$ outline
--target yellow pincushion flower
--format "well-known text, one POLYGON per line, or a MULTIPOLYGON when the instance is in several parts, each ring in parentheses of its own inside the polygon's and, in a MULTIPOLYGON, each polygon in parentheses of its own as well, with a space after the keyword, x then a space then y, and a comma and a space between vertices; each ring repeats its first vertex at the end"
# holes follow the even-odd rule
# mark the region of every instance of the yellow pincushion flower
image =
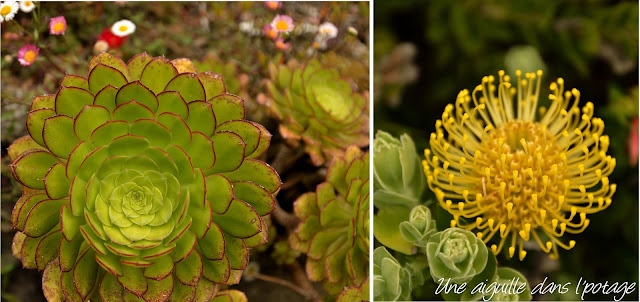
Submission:
POLYGON ((560 78, 550 85, 550 107, 538 107, 542 71, 523 74, 517 70, 517 84, 512 86, 509 76, 500 70, 497 84, 493 76, 485 76, 472 93, 465 89, 459 93, 455 103, 447 105, 441 119, 436 122, 436 132, 430 135, 430 149, 426 149, 423 164, 429 187, 435 194, 441 206, 454 215, 450 225, 474 231, 486 243, 494 236, 499 236, 499 244, 491 244, 491 250, 497 255, 507 243, 508 257, 513 257, 517 247, 520 261, 525 257, 524 242, 534 241, 555 260, 558 256, 558 247, 568 250, 575 246, 575 240, 560 239, 565 233, 578 234, 590 224, 585 215, 600 211, 608 207, 616 187, 608 178, 615 166, 615 159, 606 154, 609 144, 609 136, 603 135, 604 123, 602 119, 593 117, 593 105, 590 101, 582 108, 578 107, 580 96, 579 90, 564 91, 564 80, 560 78))

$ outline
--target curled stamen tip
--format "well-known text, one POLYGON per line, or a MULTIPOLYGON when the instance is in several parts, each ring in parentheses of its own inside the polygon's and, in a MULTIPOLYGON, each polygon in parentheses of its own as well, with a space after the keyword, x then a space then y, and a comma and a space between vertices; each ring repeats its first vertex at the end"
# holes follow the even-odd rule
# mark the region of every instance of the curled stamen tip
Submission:
POLYGON ((481 217, 477 217, 476 220, 476 224, 478 225, 482 223, 483 219, 481 217))
POLYGON ((501 223, 500 228, 501 237, 504 237, 505 235, 504 233, 506 229, 506 224, 502 224, 501 223))
POLYGON ((463 211, 464 209, 464 204, 466 203, 462 202, 460 202, 459 201, 458 206, 459 211, 463 211))
POLYGON ((522 261, 525 257, 527 253, 526 251, 522 250, 521 252, 520 250, 519 256, 519 260, 522 261))
POLYGON ((569 249, 573 248, 576 244, 575 240, 571 240, 569 243, 569 249))
POLYGON ((511 246, 513 247, 509 247, 508 251, 509 253, 509 257, 512 258, 515 252, 515 247, 511 246))
POLYGON ((497 246, 496 244, 492 244, 491 247, 492 252, 495 254, 497 254, 497 246))
POLYGON ((557 228, 558 220, 556 219, 552 219, 552 228, 555 230, 557 228))
POLYGON ((519 76, 517 77, 521 76, 522 73, 521 70, 517 69, 519 70, 516 70, 515 74, 517 75, 515 76, 519 76))
POLYGON ((451 220, 450 225, 452 228, 455 227, 456 227, 456 221, 455 220, 451 220))
POLYGON ((544 210, 540 210, 541 221, 542 220, 543 222, 546 216, 546 210, 542 209, 544 210))
POLYGON ((524 230, 520 230, 519 232, 519 236, 520 235, 522 239, 527 240, 528 240, 528 236, 526 235, 528 235, 524 230))
POLYGON ((547 250, 551 250, 552 246, 553 245, 551 241, 547 241, 546 244, 546 248, 547 250))
POLYGON ((450 200, 446 200, 445 204, 447 209, 449 209, 451 207, 452 203, 452 201, 450 200))
POLYGON ((506 204, 507 211, 510 212, 512 211, 513 207, 513 203, 510 202, 506 204))
POLYGON ((478 239, 482 240, 483 236, 483 233, 481 232, 479 232, 475 235, 479 238, 478 239))
POLYGON ((493 218, 489 218, 491 219, 488 219, 488 225, 491 230, 493 230, 494 219, 493 218))
POLYGON ((543 72, 542 70, 537 70, 537 72, 536 72, 538 76, 540 76, 544 73, 543 72))

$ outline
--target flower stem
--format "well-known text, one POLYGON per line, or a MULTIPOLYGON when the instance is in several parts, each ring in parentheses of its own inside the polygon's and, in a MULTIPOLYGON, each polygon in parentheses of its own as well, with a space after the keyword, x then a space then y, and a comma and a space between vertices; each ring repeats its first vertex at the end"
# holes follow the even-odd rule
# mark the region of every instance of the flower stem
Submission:
POLYGON ((51 58, 51 54, 50 53, 45 47, 41 48, 43 51, 43 55, 48 62, 61 73, 65 73, 65 70, 61 67, 51 58))
POLYGON ((34 30, 34 39, 36 43, 37 43, 39 39, 40 21, 38 18, 39 4, 40 3, 35 3, 36 7, 33 11, 32 9, 33 19, 35 23, 34 30))
POLYGON ((78 56, 76 52, 75 48, 72 47, 68 40, 67 35, 63 34, 63 38, 65 42, 65 43, 70 50, 71 48, 71 52, 73 53, 74 58, 78 58, 78 56))
POLYGON ((27 34, 35 39, 35 38, 31 33, 27 31, 14 19, 12 19, 14 25, 15 24, 17 26, 20 31, 27 34))

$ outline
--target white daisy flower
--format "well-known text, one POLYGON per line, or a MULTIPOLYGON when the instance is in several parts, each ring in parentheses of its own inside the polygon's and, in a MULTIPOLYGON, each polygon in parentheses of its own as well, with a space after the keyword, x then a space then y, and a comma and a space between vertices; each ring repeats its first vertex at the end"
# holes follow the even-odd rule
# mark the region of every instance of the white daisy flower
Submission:
POLYGON ((20 10, 23 12, 28 13, 32 11, 35 7, 35 2, 33 1, 20 1, 19 4, 20 10))
POLYGON ((8 1, 6 1, 0 5, 0 22, 7 21, 9 21, 13 19, 19 8, 18 2, 11 0, 8 1))
POLYGON ((335 38, 338 34, 338 29, 335 25, 330 22, 326 22, 322 24, 321 24, 318 29, 319 34, 323 35, 330 39, 335 38))
POLYGON ((124 37, 129 35, 135 32, 136 27, 134 23, 128 20, 124 19, 124 20, 117 21, 117 22, 113 24, 111 30, 113 34, 120 37, 124 37))

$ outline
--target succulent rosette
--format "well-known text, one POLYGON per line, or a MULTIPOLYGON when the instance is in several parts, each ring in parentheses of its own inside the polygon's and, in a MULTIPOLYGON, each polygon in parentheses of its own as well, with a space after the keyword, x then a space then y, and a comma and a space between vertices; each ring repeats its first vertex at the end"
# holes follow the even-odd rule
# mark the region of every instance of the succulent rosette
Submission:
POLYGON ((327 174, 327 180, 316 187, 316 192, 307 193, 299 197, 294 204, 294 212, 301 222, 289 239, 291 246, 299 251, 307 254, 306 270, 309 278, 313 281, 324 281, 325 289, 332 294, 337 294, 346 286, 358 286, 368 277, 369 245, 369 152, 365 153, 356 146, 352 146, 347 149, 344 157, 335 158, 330 165, 327 174))
POLYGON ((426 249, 431 275, 436 283, 442 278, 446 279, 450 278, 453 283, 461 283, 466 282, 482 272, 487 264, 488 258, 488 250, 485 244, 472 233, 469 231, 457 228, 449 228, 445 230, 431 235, 428 241, 426 249))
POLYGON ((57 94, 35 97, 27 118, 28 135, 17 140, 9 147, 12 174, 23 186, 23 195, 17 202, 12 215, 12 224, 17 229, 12 250, 25 267, 44 270, 43 289, 49 301, 121 301, 125 300, 164 301, 211 300, 221 286, 237 283, 248 261, 249 249, 263 244, 267 237, 267 227, 262 217, 270 213, 275 205, 274 197, 281 184, 278 174, 267 164, 257 159, 269 146, 270 134, 262 125, 245 120, 243 100, 226 92, 222 77, 212 72, 197 73, 187 59, 171 62, 163 57, 152 58, 145 53, 134 56, 128 63, 104 52, 90 61, 87 78, 76 75, 64 75, 57 94))
POLYGON ((425 206, 420 205, 413 208, 410 213, 408 221, 404 221, 400 223, 399 228, 401 234, 403 238, 412 244, 419 247, 423 251, 425 250, 429 239, 437 230, 436 227, 436 221, 432 218, 430 210, 425 206))
POLYGON ((269 69, 271 79, 266 86, 271 96, 266 105, 270 110, 281 122, 279 130, 283 137, 295 147, 301 139, 305 144, 305 150, 310 156, 314 164, 318 166, 323 164, 327 158, 343 156, 347 146, 354 145, 360 147, 369 146, 369 134, 368 100, 366 96, 355 92, 350 81, 342 78, 337 68, 324 66, 318 60, 312 60, 303 66, 293 60, 286 65, 277 66, 271 62, 269 69))

